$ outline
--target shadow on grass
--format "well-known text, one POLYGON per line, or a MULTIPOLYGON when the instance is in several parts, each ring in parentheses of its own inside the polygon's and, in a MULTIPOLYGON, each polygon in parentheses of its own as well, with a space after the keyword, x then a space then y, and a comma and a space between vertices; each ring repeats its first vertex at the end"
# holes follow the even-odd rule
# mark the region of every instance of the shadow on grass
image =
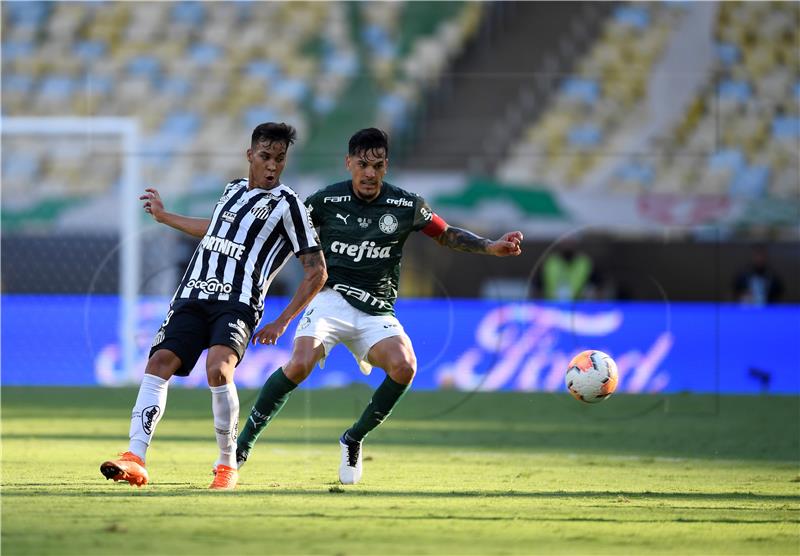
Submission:
MULTIPOLYGON (((323 497, 342 496, 356 498, 424 498, 443 499, 506 498, 556 500, 560 499, 613 498, 610 502, 615 502, 621 497, 634 501, 656 500, 669 501, 715 501, 778 503, 798 504, 796 510, 800 511, 800 495, 784 494, 762 494, 735 492, 703 493, 697 492, 630 491, 619 490, 607 491, 521 491, 517 490, 495 491, 464 490, 460 491, 437 491, 352 490, 334 483, 321 484, 319 488, 299 489, 295 488, 283 489, 279 486, 242 485, 248 490, 240 489, 230 493, 210 492, 204 488, 193 487, 190 483, 159 483, 158 487, 177 487, 181 490, 155 491, 145 487, 137 489, 121 483, 111 487, 116 490, 107 490, 103 483, 69 484, 75 488, 68 490, 45 490, 49 488, 68 486, 62 482, 54 482, 4 486, 3 497, 28 497, 32 496, 65 497, 89 497, 93 498, 138 496, 160 498, 195 496, 199 495, 248 497, 269 495, 280 496, 312 496, 323 497)), ((725 510, 724 506, 712 509, 725 510)))

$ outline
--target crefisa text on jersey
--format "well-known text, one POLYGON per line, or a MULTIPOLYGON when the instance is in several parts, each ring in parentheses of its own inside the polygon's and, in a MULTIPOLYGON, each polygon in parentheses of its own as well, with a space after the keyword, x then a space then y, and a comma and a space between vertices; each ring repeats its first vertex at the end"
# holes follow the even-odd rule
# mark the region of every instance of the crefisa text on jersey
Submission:
POLYGON ((375 242, 366 240, 359 244, 350 244, 338 241, 334 241, 331 245, 331 252, 339 254, 343 254, 353 258, 353 262, 360 262, 363 258, 380 259, 390 258, 391 254, 391 246, 377 246, 375 242))
POLYGON ((393 199, 390 198, 386 200, 387 204, 390 204, 398 206, 409 207, 413 207, 413 201, 406 199, 407 198, 393 199))

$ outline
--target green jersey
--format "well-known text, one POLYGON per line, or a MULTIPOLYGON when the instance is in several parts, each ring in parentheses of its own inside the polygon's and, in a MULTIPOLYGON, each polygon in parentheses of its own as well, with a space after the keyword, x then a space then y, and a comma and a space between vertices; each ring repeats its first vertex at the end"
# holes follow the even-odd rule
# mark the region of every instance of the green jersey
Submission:
POLYGON ((344 181, 325 187, 309 197, 306 202, 314 226, 319 228, 320 242, 326 259, 328 278, 326 285, 339 292, 351 305, 371 315, 394 314, 394 304, 397 297, 403 245, 411 232, 422 230, 431 222, 433 212, 422 197, 384 182, 378 197, 370 202, 358 198, 353 191, 351 181, 344 181))

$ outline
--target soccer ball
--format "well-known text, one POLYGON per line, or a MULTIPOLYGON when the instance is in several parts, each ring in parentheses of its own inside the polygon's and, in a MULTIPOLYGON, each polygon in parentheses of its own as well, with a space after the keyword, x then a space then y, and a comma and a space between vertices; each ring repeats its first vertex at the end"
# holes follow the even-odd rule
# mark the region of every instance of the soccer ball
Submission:
POLYGON ((588 350, 582 352, 573 358, 568 367, 565 378, 566 385, 572 396, 583 402, 590 403, 598 403, 610 396, 616 390, 618 382, 618 373, 616 364, 610 356, 600 351, 594 350, 588 350))

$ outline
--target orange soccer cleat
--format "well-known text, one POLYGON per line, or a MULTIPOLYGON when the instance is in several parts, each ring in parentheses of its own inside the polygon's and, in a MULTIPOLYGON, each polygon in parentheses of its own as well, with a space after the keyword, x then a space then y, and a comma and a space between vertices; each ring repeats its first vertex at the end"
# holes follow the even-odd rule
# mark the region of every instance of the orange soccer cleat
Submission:
POLYGON ((147 470, 145 468, 144 461, 136 455, 131 452, 125 452, 121 454, 119 459, 106 461, 100 467, 100 471, 107 479, 117 481, 127 481, 129 484, 141 487, 147 483, 149 479, 147 470))
POLYGON ((238 478, 238 470, 219 463, 214 470, 214 479, 208 489, 221 490, 233 490, 237 484, 238 478))

